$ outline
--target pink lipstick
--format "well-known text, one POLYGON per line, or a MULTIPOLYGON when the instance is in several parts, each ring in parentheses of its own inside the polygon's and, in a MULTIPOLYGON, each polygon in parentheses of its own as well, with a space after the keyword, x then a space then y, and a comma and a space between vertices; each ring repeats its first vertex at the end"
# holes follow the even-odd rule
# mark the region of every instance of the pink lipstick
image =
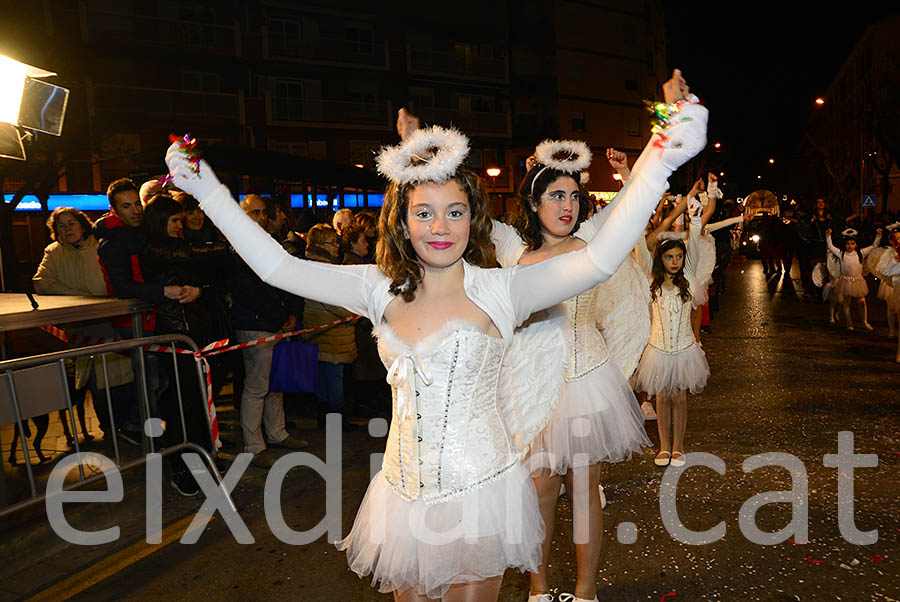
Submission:
POLYGON ((434 241, 426 243, 433 248, 439 250, 445 250, 454 245, 450 242, 438 241, 434 241))

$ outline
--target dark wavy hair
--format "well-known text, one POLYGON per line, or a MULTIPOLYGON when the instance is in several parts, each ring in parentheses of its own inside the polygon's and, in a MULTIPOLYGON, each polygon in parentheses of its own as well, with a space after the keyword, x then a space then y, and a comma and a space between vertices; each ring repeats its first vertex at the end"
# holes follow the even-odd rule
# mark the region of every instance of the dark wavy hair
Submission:
POLYGON ((184 209, 180 203, 167 193, 159 193, 152 196, 148 202, 144 210, 143 228, 148 238, 163 238, 168 237, 167 225, 170 217, 178 213, 182 213, 184 209))
MULTIPOLYGON (((651 276, 652 281, 650 286, 651 296, 654 301, 657 297, 657 295, 666 279, 667 273, 662 261, 662 255, 667 251, 673 248, 680 248, 686 259, 686 246, 684 240, 674 239, 669 239, 659 243, 654 254, 651 276)), ((689 285, 684 273, 684 265, 683 263, 681 269, 672 276, 673 283, 678 287, 680 299, 684 302, 691 300, 692 296, 689 289, 689 285)))
POLYGON ((86 214, 74 207, 58 207, 51 213, 46 222, 46 226, 50 232, 51 240, 58 241, 56 222, 59 217, 65 214, 70 214, 79 222, 83 230, 82 241, 91 235, 93 224, 86 214))
MULTIPOLYGON (((416 184, 397 184, 392 182, 387 188, 378 222, 378 239, 376 249, 376 262, 381 271, 391 280, 389 290, 392 294, 401 296, 407 302, 414 300, 416 290, 423 277, 423 270, 410 241, 405 234, 409 196, 416 184)), ((492 225, 488 195, 479 176, 467 168, 461 168, 449 179, 458 185, 468 200, 471 217, 468 243, 462 257, 469 264, 485 268, 492 268, 497 266, 495 250, 491 237, 492 225)))
POLYGON ((551 184, 561 177, 569 177, 575 182, 579 190, 579 213, 575 224, 570 234, 574 234, 578 229, 580 224, 591 215, 592 203, 590 197, 580 183, 579 175, 559 171, 536 163, 522 181, 517 196, 511 224, 519 233, 525 242, 529 251, 537 250, 543 245, 542 229, 539 217, 532 204, 540 204, 543 194, 551 184))

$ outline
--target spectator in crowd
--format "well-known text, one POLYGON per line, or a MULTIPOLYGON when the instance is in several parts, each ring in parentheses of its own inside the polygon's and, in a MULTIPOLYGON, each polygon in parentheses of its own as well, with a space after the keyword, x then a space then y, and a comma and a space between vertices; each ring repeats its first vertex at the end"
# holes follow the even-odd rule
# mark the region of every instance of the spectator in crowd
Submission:
POLYGON ((356 215, 354 222, 364 227, 368 250, 365 263, 375 263, 374 258, 377 240, 377 219, 374 213, 368 210, 364 210, 356 215))
POLYGON ((140 188, 139 193, 139 197, 142 205, 146 205, 153 196, 164 191, 164 186, 159 183, 159 178, 153 178, 143 183, 140 188))
POLYGON ((798 221, 798 233, 800 240, 798 251, 798 262, 800 266, 802 283, 805 292, 805 296, 808 301, 821 298, 819 290, 814 287, 812 280, 813 269, 817 263, 825 261, 826 254, 825 231, 833 228, 833 221, 825 200, 819 197, 815 202, 812 214, 809 218, 798 221))
POLYGON ((342 234, 343 229, 354 221, 354 216, 352 211, 348 208, 340 208, 334 215, 332 222, 334 228, 339 238, 342 234))
POLYGON ((366 234, 366 229, 360 224, 356 222, 345 227, 341 237, 341 245, 343 252, 343 264, 363 264, 370 263, 367 259, 369 249, 366 234))
POLYGON ((277 240, 282 244, 290 230, 288 226, 288 213, 280 202, 276 199, 272 197, 268 197, 264 200, 266 205, 267 223, 267 231, 277 240))
MULTIPOLYGON (((98 243, 92 232, 93 225, 82 211, 69 207, 59 207, 52 212, 46 223, 53 242, 44 249, 44 256, 32 280, 36 291, 41 294, 55 295, 108 296, 107 288, 97 254, 98 243)), ((72 372, 69 385, 72 404, 76 409, 85 439, 91 439, 87 429, 84 404, 86 388, 91 391, 91 397, 101 430, 106 438, 111 432, 111 424, 104 391, 107 380, 104 375, 102 358, 96 357, 92 363, 90 358, 84 357, 77 360, 68 372, 72 372)), ((129 390, 125 386, 134 379, 129 359, 119 354, 108 354, 106 362, 111 399, 117 412, 126 412, 129 390)), ((111 324, 98 324, 86 327, 67 329, 73 334, 106 338, 114 338, 111 324)), ((60 416, 67 442, 73 447, 75 433, 70 433, 65 414, 61 411, 60 416)), ((138 424, 123 424, 119 425, 129 431, 137 430, 138 424)))
MULTIPOLYGON (((243 351, 245 377, 241 399, 241 425, 245 452, 254 454, 253 463, 257 467, 270 468, 277 458, 268 450, 263 434, 264 427, 270 445, 296 450, 308 447, 308 442, 294 438, 286 431, 282 392, 269 392, 269 378, 274 350, 273 343, 246 347, 243 351)), ((278 332, 294 330, 297 318, 289 312, 290 301, 286 293, 264 283, 243 260, 235 255, 235 268, 231 271, 229 286, 232 296, 232 316, 236 341, 243 343, 270 336, 278 332)), ((265 229, 268 221, 264 200, 257 195, 248 195, 241 202, 241 207, 247 215, 265 229)))
POLYGON ((306 237, 308 230, 318 223, 315 213, 310 209, 306 208, 301 213, 295 225, 294 230, 290 231, 281 245, 292 255, 299 258, 305 258, 306 241, 306 237))
MULTIPOLYGON (((317 390, 320 404, 329 413, 341 413, 344 406, 344 365, 353 362, 357 357, 355 330, 353 323, 344 323, 327 329, 304 335, 304 340, 318 345, 319 361, 317 390)), ((307 259, 327 263, 338 263, 339 250, 340 246, 338 236, 334 228, 326 224, 320 224, 313 227, 308 233, 307 259)), ((307 299, 303 320, 303 328, 313 328, 352 315, 352 313, 343 308, 307 299)), ((324 426, 324 410, 320 415, 319 426, 324 426)), ((354 225, 348 224, 344 229, 344 233, 349 233, 354 225)), ((345 429, 351 428, 344 416, 343 421, 345 429)), ((364 231, 358 229, 358 237, 364 239, 364 231)))
MULTIPOLYGON (((165 298, 156 305, 156 334, 182 334, 190 336, 200 347, 228 336, 227 319, 219 277, 226 272, 229 258, 225 242, 191 246, 183 237, 183 206, 168 194, 157 194, 146 204, 143 228, 147 243, 140 259, 147 281, 164 285, 179 283, 186 294, 179 300, 165 298)), ((183 415, 188 440, 214 452, 202 393, 195 378, 196 366, 193 356, 178 354, 176 358, 178 375, 176 380, 176 366, 167 358, 161 363, 170 383, 180 383, 183 415)), ((168 447, 182 441, 181 412, 179 408, 179 391, 171 385, 163 393, 159 401, 160 416, 167 423, 163 441, 168 447)), ((197 495, 200 489, 182 459, 172 457, 170 483, 183 497, 197 495)))
POLYGON ((799 244, 798 221, 796 214, 795 206, 791 204, 786 204, 782 211, 782 221, 783 225, 779 231, 781 245, 780 249, 781 251, 780 262, 785 274, 785 279, 790 280, 790 276, 794 257, 799 244))
MULTIPOLYGON (((146 282, 142 270, 140 258, 145 246, 145 238, 141 227, 143 222, 143 208, 138 191, 133 181, 127 178, 121 178, 108 185, 107 194, 111 210, 94 224, 94 234, 98 241, 98 254, 104 274, 109 295, 127 299, 136 298, 155 304, 161 303, 165 299, 181 301, 189 294, 180 284, 165 285, 146 282)), ((147 380, 149 409, 152 416, 158 416, 157 403, 168 384, 156 354, 147 354, 145 363, 147 380)), ((119 317, 112 320, 120 337, 127 339, 135 338, 129 317, 119 317)), ((156 310, 152 310, 143 316, 143 334, 148 337, 155 333, 156 310)), ((132 404, 127 422, 139 424, 136 406, 132 404)), ((140 430, 136 433, 123 433, 125 439, 134 443, 140 436, 140 430)))
POLYGON ((178 191, 170 195, 181 204, 184 214, 182 222, 183 230, 183 240, 192 245, 213 243, 221 238, 220 234, 213 224, 206 217, 195 198, 184 192, 178 191))

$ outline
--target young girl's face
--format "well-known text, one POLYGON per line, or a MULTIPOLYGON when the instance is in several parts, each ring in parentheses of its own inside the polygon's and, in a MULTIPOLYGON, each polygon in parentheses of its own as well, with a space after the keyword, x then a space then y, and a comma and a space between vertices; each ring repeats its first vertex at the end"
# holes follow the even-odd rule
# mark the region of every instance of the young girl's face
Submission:
POLYGON ((893 232, 890 236, 889 240, 891 245, 895 250, 900 251, 900 230, 898 230, 893 232))
POLYGON ((855 240, 847 240, 845 243, 845 251, 849 253, 855 252, 857 248, 857 241, 855 240))
POLYGON ((564 176, 553 181, 532 207, 536 212, 541 225, 541 230, 554 236, 561 237, 568 236, 574 228, 579 216, 580 204, 579 197, 580 193, 578 184, 572 177, 564 176))
POLYGON ((678 246, 671 248, 662 253, 661 258, 662 262, 667 274, 674 275, 682 269, 684 264, 684 251, 680 248, 678 246))
POLYGON ((407 213, 407 234, 420 262, 426 266, 438 269, 451 266, 461 258, 468 245, 471 220, 470 206, 466 195, 455 181, 451 180, 443 184, 429 183, 418 185, 410 192, 407 213))

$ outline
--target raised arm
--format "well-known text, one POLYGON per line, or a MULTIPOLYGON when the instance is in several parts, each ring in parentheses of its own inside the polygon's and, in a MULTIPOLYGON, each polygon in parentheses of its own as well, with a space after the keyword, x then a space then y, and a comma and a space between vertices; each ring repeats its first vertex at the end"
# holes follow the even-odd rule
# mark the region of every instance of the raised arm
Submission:
POLYGON ((872 245, 861 249, 861 254, 865 257, 880 245, 882 237, 883 231, 880 227, 876 231, 876 236, 874 240, 872 245))
POLYGON ((830 228, 826 230, 825 236, 826 234, 825 239, 826 245, 828 249, 835 257, 840 258, 842 253, 833 245, 831 234, 832 232, 830 228))
POLYGON ((691 220, 688 232, 688 237, 684 271, 692 277, 695 277, 700 255, 700 236, 702 228, 702 213, 703 207, 699 200, 694 197, 690 197, 688 210, 691 220))
POLYGON ((378 278, 372 271, 377 268, 368 265, 340 266, 298 259, 285 251, 280 244, 253 221, 239 206, 226 187, 220 183, 206 161, 199 162, 199 174, 194 175, 191 164, 176 142, 168 150, 166 160, 177 187, 197 198, 203 210, 228 239, 237 252, 258 276, 266 283, 296 295, 345 308, 355 313, 368 315, 371 290, 378 278))
POLYGON ((517 319, 521 322, 534 312, 562 302, 608 279, 628 256, 644 229, 660 197, 666 189, 668 175, 699 152, 705 146, 708 111, 694 100, 691 104, 683 105, 676 121, 661 137, 658 133, 653 136, 636 163, 632 175, 620 195, 619 201, 599 232, 584 249, 529 266, 519 266, 513 270, 509 285, 517 319))
POLYGON ((525 250, 525 244, 515 228, 497 220, 492 220, 492 227, 491 238, 495 247, 497 259, 501 266, 506 267, 516 264, 523 251, 525 250))
POLYGON ((668 231, 672 226, 677 218, 686 210, 688 203, 688 198, 680 195, 676 197, 677 201, 675 206, 666 217, 662 219, 658 225, 653 229, 653 235, 657 235, 662 232, 668 231))

